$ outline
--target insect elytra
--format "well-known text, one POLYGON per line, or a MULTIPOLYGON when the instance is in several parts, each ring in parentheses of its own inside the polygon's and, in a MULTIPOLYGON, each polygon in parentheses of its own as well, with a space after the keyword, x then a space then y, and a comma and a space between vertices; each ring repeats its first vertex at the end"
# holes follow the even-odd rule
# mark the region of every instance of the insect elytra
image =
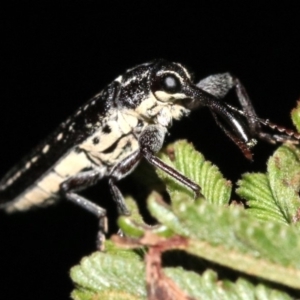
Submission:
POLYGON ((99 205, 81 196, 78 192, 95 184, 103 178, 107 176, 112 198, 116 203, 120 214, 129 214, 122 195, 117 186, 117 182, 132 172, 143 156, 151 164, 163 170, 191 189, 198 195, 201 188, 192 181, 162 162, 155 154, 161 149, 166 135, 173 122, 189 115, 192 111, 201 107, 208 107, 217 124, 230 139, 234 141, 248 159, 252 159, 251 149, 259 138, 271 143, 282 142, 299 138, 298 134, 258 117, 246 92, 240 81, 228 73, 218 74, 208 77, 195 84, 186 68, 180 64, 159 59, 129 69, 82 106, 69 118, 59 126, 57 130, 5 175, 0 182, 0 207, 9 212, 27 210, 34 206, 44 206, 64 198, 79 205, 95 214, 100 220, 100 243, 104 236, 106 211, 99 205), (235 89, 241 108, 235 108, 222 100, 231 89, 235 89), (282 134, 273 135, 263 131, 261 126, 268 126, 279 130, 282 134))

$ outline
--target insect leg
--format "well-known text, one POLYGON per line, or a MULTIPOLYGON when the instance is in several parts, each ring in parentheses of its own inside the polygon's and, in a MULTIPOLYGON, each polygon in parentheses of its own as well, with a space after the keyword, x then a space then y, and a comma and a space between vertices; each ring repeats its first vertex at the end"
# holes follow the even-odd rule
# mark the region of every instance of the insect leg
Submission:
MULTIPOLYGON (((235 85, 235 89, 237 96, 238 100, 242 107, 242 113, 240 112, 246 119, 249 126, 249 129, 253 136, 257 136, 261 139, 273 144, 278 143, 289 141, 295 142, 294 138, 298 139, 298 138, 293 131, 277 125, 273 124, 267 120, 262 119, 258 117, 256 113, 249 97, 244 87, 238 78, 234 78, 235 85), (285 134, 270 134, 262 131, 261 124, 277 130, 285 134)), ((237 110, 236 109, 229 107, 233 110, 237 110)))
POLYGON ((256 113, 248 95, 244 87, 238 78, 234 77, 229 73, 218 74, 212 75, 200 81, 197 85, 198 87, 219 99, 224 98, 229 91, 234 87, 238 99, 242 109, 241 111, 229 105, 228 106, 230 109, 241 114, 246 117, 249 129, 252 134, 256 132, 260 129, 260 124, 256 113))
POLYGON ((116 185, 117 180, 118 181, 132 172, 140 160, 141 158, 141 154, 139 150, 134 152, 119 163, 113 168, 109 176, 109 180, 108 181, 113 199, 116 202, 118 211, 120 215, 128 215, 130 214, 128 210, 124 201, 124 199, 119 189, 116 185))
POLYGON ((89 170, 91 171, 82 172, 76 175, 69 178, 60 185, 61 193, 63 197, 72 202, 91 212, 96 215, 99 219, 99 229, 97 241, 97 245, 100 250, 104 250, 103 247, 105 239, 104 233, 107 232, 106 210, 96 204, 81 196, 73 192, 79 191, 95 184, 104 176, 97 170, 89 170))
POLYGON ((222 74, 217 74, 209 76, 203 79, 199 82, 197 83, 197 87, 201 88, 201 89, 219 99, 220 99, 224 98, 229 91, 235 86, 235 78, 229 73, 220 73, 222 74))
MULTIPOLYGON (((243 153, 248 159, 252 160, 252 154, 250 150, 256 143, 256 140, 252 138, 255 136, 249 127, 249 124, 245 123, 240 117, 245 117, 243 111, 230 106, 230 105, 223 101, 210 101, 210 105, 208 105, 213 116, 217 124, 232 141, 240 148, 243 153)), ((235 78, 228 73, 223 73, 210 76, 200 81, 197 85, 202 90, 210 94, 219 100, 222 100, 231 89, 234 88, 236 83, 235 78)), ((253 112, 255 114, 254 109, 253 112)), ((260 125, 258 122, 258 126, 260 125)))
POLYGON ((248 127, 250 134, 268 142, 274 144, 278 142, 293 141, 292 135, 296 138, 293 133, 289 134, 290 131, 282 127, 275 125, 275 126, 267 120, 264 120, 258 117, 253 106, 251 101, 243 85, 239 79, 233 76, 229 73, 223 73, 210 76, 200 81, 197 85, 198 87, 219 99, 224 98, 230 89, 234 88, 238 99, 242 109, 240 110, 226 103, 225 104, 230 110, 239 114, 245 117, 248 127), (270 134, 262 131, 261 125, 272 127, 280 128, 282 132, 286 132, 288 134, 270 134))
POLYGON ((139 142, 142 154, 146 159, 149 163, 159 168, 177 180, 184 185, 193 190, 197 198, 200 194, 200 187, 195 183, 182 174, 177 171, 166 164, 157 157, 154 154, 160 150, 162 147, 166 132, 166 128, 159 125, 149 125, 142 133, 139 138, 139 142))
POLYGON ((249 128, 253 135, 257 136, 263 140, 273 144, 286 142, 288 141, 295 142, 295 139, 299 139, 299 135, 293 131, 284 127, 274 124, 267 120, 259 118, 256 114, 250 99, 244 87, 238 78, 235 78, 235 88, 238 99, 242 107, 243 113, 249 125, 249 128), (270 128, 275 129, 284 134, 272 134, 262 131, 261 125, 267 126, 270 128))

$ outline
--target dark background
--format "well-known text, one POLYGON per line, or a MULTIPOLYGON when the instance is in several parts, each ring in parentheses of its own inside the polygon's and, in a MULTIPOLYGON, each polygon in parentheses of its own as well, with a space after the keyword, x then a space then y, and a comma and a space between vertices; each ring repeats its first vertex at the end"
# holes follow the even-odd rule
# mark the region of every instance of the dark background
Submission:
MULTIPOLYGON (((1 176, 5 172, 79 106, 125 70, 137 64, 156 58, 178 61, 188 66, 195 74, 197 80, 214 73, 229 71, 239 77, 247 88, 259 115, 291 128, 289 114, 300 94, 300 70, 299 19, 296 8, 272 5, 247 6, 241 1, 234 2, 230 5, 219 2, 198 1, 196 6, 185 2, 180 5, 149 2, 137 4, 127 4, 111 1, 108 7, 101 1, 63 1, 59 4, 28 3, 12 1, 9 8, 2 8, 1 59, 0 137, 1 153, 1 176)), ((68 274, 69 268, 95 249, 97 222, 93 216, 69 203, 62 201, 59 205, 22 214, 7 215, 0 211, 0 298, 20 299, 67 299, 72 287, 68 274)), ((188 138, 210 160, 217 164, 228 179, 236 181, 244 171, 265 171, 265 161, 275 148, 262 142, 255 149, 255 163, 248 162, 236 146, 218 129, 207 110, 201 110, 174 126, 170 140, 177 138, 188 138)), ((111 202, 104 182, 90 198, 107 200, 109 206, 111 202)))

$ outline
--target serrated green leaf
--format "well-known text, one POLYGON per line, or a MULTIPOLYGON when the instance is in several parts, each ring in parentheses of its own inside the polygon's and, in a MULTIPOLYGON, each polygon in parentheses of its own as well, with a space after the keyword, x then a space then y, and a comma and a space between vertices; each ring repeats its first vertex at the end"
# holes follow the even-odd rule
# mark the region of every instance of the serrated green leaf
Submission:
POLYGON ((292 110, 291 115, 293 123, 297 129, 298 132, 300 132, 300 101, 297 102, 297 107, 292 110))
POLYGON ((277 149, 273 156, 269 159, 268 164, 268 174, 269 184, 276 204, 281 211, 284 217, 289 224, 295 222, 296 217, 300 208, 300 200, 299 196, 300 184, 300 160, 295 148, 293 145, 283 145, 277 149))
POLYGON ((92 292, 87 290, 83 290, 77 289, 78 290, 74 290, 71 294, 72 299, 77 300, 89 300, 94 298, 97 299, 97 295, 95 295, 95 292, 92 292))
POLYGON ((267 221, 271 220, 287 224, 297 222, 299 217, 300 203, 299 191, 300 189, 300 158, 299 151, 294 145, 283 145, 277 149, 268 162, 268 171, 266 175, 257 173, 243 175, 242 180, 238 181, 239 188, 236 190, 237 194, 246 200, 249 207, 248 211, 260 219, 267 221))
MULTIPOLYGON (((228 204, 231 192, 231 183, 223 177, 218 168, 210 162, 205 160, 203 155, 195 150, 192 145, 183 140, 168 146, 167 152, 172 152, 172 156, 174 152, 175 159, 171 160, 167 154, 161 154, 161 157, 164 162, 177 170, 199 185, 201 188, 201 192, 209 202, 219 204, 228 204)), ((193 198, 193 193, 188 188, 183 186, 170 176, 160 170, 157 170, 159 177, 166 183, 168 191, 173 199, 176 193, 181 191, 193 198)))
POLYGON ((219 280, 217 274, 210 270, 205 271, 201 276, 193 272, 184 270, 180 268, 165 268, 164 270, 166 275, 170 278, 184 291, 191 297, 198 299, 211 299, 209 300, 217 299, 230 300, 234 299, 238 300, 246 299, 244 300, 273 299, 293 299, 287 294, 270 288, 265 285, 260 284, 256 286, 245 279, 239 278, 236 283, 228 280, 219 280))
POLYGON ((235 192, 242 198, 247 200, 247 204, 249 207, 247 211, 251 214, 255 215, 258 218, 265 221, 271 220, 283 223, 288 225, 288 223, 282 212, 279 207, 276 203, 272 193, 267 175, 260 173, 247 173, 242 176, 242 180, 238 181, 239 188, 235 192))
MULTIPOLYGON (((146 299, 146 284, 143 279, 146 275, 142 275, 140 271, 144 272, 144 263, 138 259, 133 255, 130 259, 128 255, 126 259, 127 267, 124 263, 116 262, 121 259, 114 254, 107 253, 105 254, 97 252, 83 259, 80 265, 73 268, 71 272, 73 279, 77 285, 77 289, 72 292, 72 298, 75 300, 112 300, 116 299, 121 300, 129 300, 146 299), (114 268, 116 263, 122 269, 111 271, 109 262, 114 261, 112 268, 114 268), (85 273, 88 279, 82 280, 82 273, 85 273), (92 278, 89 278, 90 274, 88 272, 87 265, 90 270, 92 278), (140 276, 140 280, 136 280, 136 275, 140 276), (102 272, 107 268, 109 272, 102 272), (127 286, 129 280, 130 282, 130 287, 127 286), (120 274, 120 278, 116 277, 120 274), (138 272, 138 274, 133 273, 138 272)), ((287 294, 275 289, 271 288, 264 284, 255 285, 247 280, 240 278, 235 282, 227 280, 220 280, 215 272, 208 270, 201 275, 191 271, 187 271, 181 268, 162 268, 165 275, 172 279, 179 288, 188 295, 196 299, 222 299, 226 300, 239 299, 261 300, 268 299, 293 299, 287 294)))
MULTIPOLYGON (((76 296, 81 295, 79 299, 84 299, 93 293, 98 295, 104 298, 105 295, 125 295, 127 298, 118 298, 121 299, 130 299, 129 294, 134 299, 146 299, 146 295, 144 285, 144 267, 139 256, 132 251, 124 250, 119 250, 118 253, 107 253, 97 252, 88 257, 83 258, 78 266, 73 267, 70 272, 72 280, 80 287, 78 292, 76 292, 76 296), (85 290, 87 294, 83 293, 85 290)), ((110 300, 114 298, 106 298, 110 300)))
POLYGON ((146 299, 126 292, 111 290, 113 291, 107 291, 93 292, 86 290, 81 290, 77 289, 72 292, 71 297, 75 300, 137 300, 146 299))
POLYGON ((168 211, 166 205, 162 205, 153 199, 149 200, 149 209, 154 216, 163 224, 167 225, 174 232, 187 237, 189 246, 187 247, 186 251, 198 256, 242 272, 260 277, 296 288, 300 289, 300 244, 299 233, 296 228, 286 226, 277 222, 261 222, 253 218, 242 209, 234 207, 230 209, 221 206, 217 206, 203 202, 192 204, 183 201, 174 215, 170 207, 168 211))

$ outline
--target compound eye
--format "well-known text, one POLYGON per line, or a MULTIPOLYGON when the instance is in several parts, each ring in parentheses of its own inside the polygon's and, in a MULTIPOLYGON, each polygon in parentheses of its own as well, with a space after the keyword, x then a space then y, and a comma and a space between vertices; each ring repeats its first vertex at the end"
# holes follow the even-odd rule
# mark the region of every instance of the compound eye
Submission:
POLYGON ((175 93, 179 92, 181 89, 181 84, 179 80, 176 76, 170 74, 165 76, 162 79, 162 88, 165 92, 174 94, 175 93))

